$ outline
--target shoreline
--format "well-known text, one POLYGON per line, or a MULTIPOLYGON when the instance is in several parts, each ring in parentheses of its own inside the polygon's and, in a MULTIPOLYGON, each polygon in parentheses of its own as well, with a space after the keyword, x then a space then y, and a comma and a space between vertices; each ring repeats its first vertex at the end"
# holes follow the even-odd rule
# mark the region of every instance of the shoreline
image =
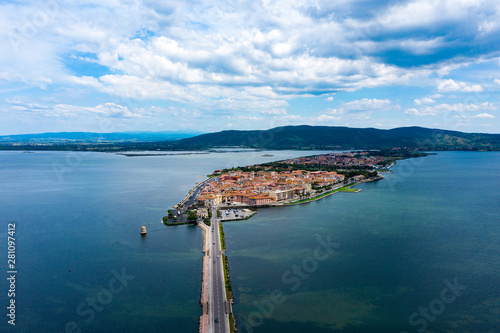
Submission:
POLYGON ((339 192, 353 193, 357 193, 361 191, 361 189, 357 189, 352 191, 345 191, 342 189, 347 189, 351 187, 359 184, 359 182, 354 182, 356 183, 349 184, 327 192, 324 192, 314 197, 309 198, 300 200, 294 202, 286 203, 281 204, 280 206, 292 206, 296 205, 305 204, 311 202, 317 201, 339 192))

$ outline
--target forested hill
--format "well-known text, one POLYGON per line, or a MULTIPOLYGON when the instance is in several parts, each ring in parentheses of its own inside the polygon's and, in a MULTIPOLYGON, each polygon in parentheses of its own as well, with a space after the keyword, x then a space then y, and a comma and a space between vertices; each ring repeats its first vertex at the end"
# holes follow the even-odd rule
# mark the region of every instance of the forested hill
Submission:
POLYGON ((371 148, 394 147, 421 147, 429 149, 435 148, 444 149, 475 149, 500 150, 500 134, 464 133, 463 132, 415 127, 404 127, 387 130, 371 128, 357 128, 301 125, 303 126, 289 126, 279 127, 267 130, 252 130, 248 131, 236 130, 230 130, 200 135, 193 137, 176 141, 173 145, 194 148, 225 147, 245 147, 279 149, 290 148, 371 148))

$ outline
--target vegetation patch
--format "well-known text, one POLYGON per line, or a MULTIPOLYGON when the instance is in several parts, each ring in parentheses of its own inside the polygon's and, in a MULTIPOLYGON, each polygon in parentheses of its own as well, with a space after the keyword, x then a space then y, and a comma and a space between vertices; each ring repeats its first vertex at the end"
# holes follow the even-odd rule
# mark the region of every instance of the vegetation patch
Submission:
POLYGON ((223 228, 221 222, 219 225, 220 238, 222 251, 225 252, 226 248, 225 243, 225 238, 223 228))
POLYGON ((230 332, 235 332, 235 319, 233 314, 231 312, 229 315, 229 320, 230 332))
POLYGON ((229 269, 227 257, 226 255, 222 255, 223 264, 224 272, 225 283, 226 295, 227 300, 231 300, 232 298, 232 289, 230 281, 229 273, 229 269))
POLYGON ((183 225, 189 224, 193 224, 194 222, 195 221, 180 222, 176 222, 177 219, 175 219, 169 220, 167 216, 164 216, 162 219, 163 223, 168 226, 183 225))
POLYGON ((355 193, 360 191, 360 189, 355 189, 348 187, 350 188, 343 188, 339 189, 339 192, 348 192, 355 193))

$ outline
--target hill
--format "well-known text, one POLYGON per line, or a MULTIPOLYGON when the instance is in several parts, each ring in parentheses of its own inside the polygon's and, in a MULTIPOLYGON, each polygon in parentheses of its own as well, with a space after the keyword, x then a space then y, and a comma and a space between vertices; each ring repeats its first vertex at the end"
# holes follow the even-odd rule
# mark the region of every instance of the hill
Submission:
POLYGON ((77 132, 32 134, 0 136, 0 150, 74 150, 91 151, 182 150, 198 150, 222 147, 238 147, 268 149, 367 149, 402 147, 417 148, 423 150, 500 150, 500 134, 468 133, 454 131, 416 127, 404 127, 385 130, 370 128, 357 128, 301 125, 278 127, 267 130, 229 130, 213 133, 197 135, 193 133, 173 132, 139 132, 99 133, 77 132))
POLYGON ((443 149, 456 150, 471 149, 500 150, 500 134, 466 133, 462 132, 418 127, 404 127, 387 130, 371 128, 357 128, 301 125, 303 126, 289 126, 279 127, 267 130, 254 130, 248 131, 230 130, 214 133, 210 133, 176 141, 173 145, 179 147, 193 148, 232 147, 243 147, 277 149, 317 149, 322 148, 329 149, 336 148, 340 149, 351 148, 378 148, 401 147, 432 149, 443 149))

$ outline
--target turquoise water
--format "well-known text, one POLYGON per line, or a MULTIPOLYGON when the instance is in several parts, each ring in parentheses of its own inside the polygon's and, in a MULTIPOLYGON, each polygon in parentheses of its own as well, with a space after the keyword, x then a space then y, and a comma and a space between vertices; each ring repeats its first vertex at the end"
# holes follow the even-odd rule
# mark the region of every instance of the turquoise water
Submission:
POLYGON ((199 304, 201 283, 202 231, 193 226, 165 227, 160 221, 168 208, 179 202, 192 187, 215 169, 300 156, 305 153, 294 151, 218 154, 142 157, 128 157, 104 153, 40 152, 29 154, 18 152, 0 152, 0 241, 2 252, 0 288, 3 310, 0 331, 39 333, 50 332, 66 332, 66 325, 76 325, 75 332, 197 332, 201 308, 199 304), (17 280, 16 287, 16 327, 6 324, 7 290, 7 226, 11 221, 16 223, 17 280), (116 282, 116 274, 129 276, 125 286, 116 282), (142 225, 147 226, 148 234, 144 239, 138 234, 142 225), (93 305, 92 299, 100 300, 100 304, 93 305), (269 152, 273 157, 262 157, 269 152))
POLYGON ((444 152, 419 159, 400 161, 382 181, 358 185, 360 193, 337 193, 325 199, 299 206, 263 209, 249 221, 224 223, 232 283, 235 296, 234 308, 241 332, 378 332, 383 333, 424 332, 500 332, 500 153, 444 152), (315 251, 319 244, 318 237, 326 240, 329 236, 335 245, 333 253, 319 252, 321 260, 315 258, 315 251), (459 286, 452 294, 449 284, 459 286))

